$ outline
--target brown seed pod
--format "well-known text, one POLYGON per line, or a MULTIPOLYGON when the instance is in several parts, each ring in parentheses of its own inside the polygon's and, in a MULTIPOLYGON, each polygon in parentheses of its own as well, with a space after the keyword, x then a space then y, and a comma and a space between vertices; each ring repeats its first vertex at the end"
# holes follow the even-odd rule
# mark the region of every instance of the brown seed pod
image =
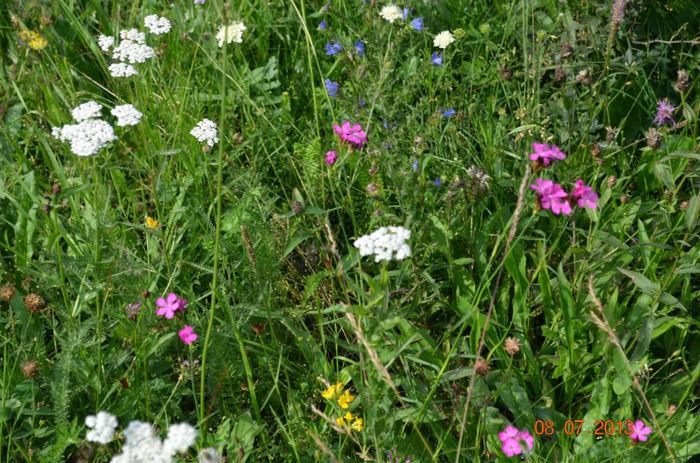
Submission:
POLYGON ((35 293, 31 293, 26 296, 24 300, 25 306, 29 311, 35 313, 40 312, 43 308, 45 304, 43 299, 40 295, 35 293))
POLYGON ((33 378, 39 374, 38 362, 30 360, 25 362, 22 366, 22 371, 24 376, 29 379, 33 378))

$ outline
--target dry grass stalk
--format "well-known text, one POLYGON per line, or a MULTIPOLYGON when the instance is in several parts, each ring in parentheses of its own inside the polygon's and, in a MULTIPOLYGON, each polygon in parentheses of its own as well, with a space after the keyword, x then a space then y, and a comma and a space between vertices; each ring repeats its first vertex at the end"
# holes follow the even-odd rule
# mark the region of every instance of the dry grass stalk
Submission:
POLYGON ((317 435, 310 431, 308 433, 322 452, 329 456, 329 457, 333 463, 341 463, 342 461, 337 458, 333 453, 317 435))

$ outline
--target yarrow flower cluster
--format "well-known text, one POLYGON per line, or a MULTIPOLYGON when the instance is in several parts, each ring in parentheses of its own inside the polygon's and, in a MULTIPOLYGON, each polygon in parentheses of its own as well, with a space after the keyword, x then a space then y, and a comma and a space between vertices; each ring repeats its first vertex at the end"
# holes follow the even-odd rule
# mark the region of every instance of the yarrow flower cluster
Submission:
POLYGON ((247 29, 245 25, 241 22, 237 23, 232 23, 226 26, 220 26, 220 27, 217 33, 216 38, 218 41, 218 46, 223 48, 224 41, 227 43, 235 42, 238 43, 242 43, 242 38, 243 32, 247 29))
POLYGON ((336 134, 340 136, 342 140, 349 142, 357 148, 361 148, 367 142, 366 133, 362 128, 360 124, 355 124, 351 125, 349 121, 346 121, 340 126, 336 124, 333 126, 336 134))
POLYGON ((391 4, 383 7, 379 14, 384 19, 391 23, 403 17, 402 10, 395 5, 391 4))
POLYGON ((434 46, 439 48, 444 49, 449 45, 454 42, 454 38, 452 34, 448 31, 441 31, 434 39, 434 46))
MULTIPOLYGON (((134 420, 121 432, 127 441, 122 447, 122 453, 113 457, 110 463, 171 463, 175 455, 180 452, 186 452, 195 442, 198 433, 194 427, 186 423, 172 424, 169 429, 167 437, 163 442, 157 435, 151 424, 134 420)), ((93 428, 87 434, 87 441, 109 444, 114 436, 114 431, 118 423, 116 417, 101 410, 96 416, 91 415, 85 418, 86 427, 93 428)))
POLYGON ((156 35, 160 35, 169 32, 171 28, 171 23, 167 18, 163 17, 153 14, 154 15, 149 15, 144 18, 144 25, 152 34, 156 35))
POLYGON ((143 115, 141 112, 136 109, 133 105, 129 104, 125 104, 116 106, 115 108, 111 110, 111 114, 118 118, 116 125, 118 126, 137 125, 143 115))
POLYGON ((75 120, 80 123, 74 125, 68 124, 61 127, 53 127, 52 132, 53 136, 63 142, 69 142, 73 153, 79 156, 89 156, 94 154, 111 142, 117 139, 111 125, 103 120, 97 118, 100 116, 102 106, 94 101, 90 101, 74 108, 71 112, 75 120))
POLYGON ((509 458, 515 455, 519 455, 524 451, 520 444, 524 442, 528 450, 532 450, 534 445, 534 437, 526 431, 521 431, 512 426, 507 426, 504 431, 500 432, 498 436, 500 441, 503 443, 502 450, 509 458))
POLYGON ((138 72, 132 65, 125 63, 113 63, 108 66, 109 73, 114 77, 128 77, 139 74, 138 72))
POLYGON ((190 132, 191 135, 195 137, 198 141, 202 142, 206 142, 209 147, 211 147, 219 141, 217 129, 217 124, 210 120, 206 118, 197 123, 197 124, 190 132))
POLYGON ((400 226, 391 226, 380 228, 369 235, 365 235, 355 240, 353 246, 358 248, 361 256, 375 255, 375 262, 395 260, 402 260, 407 257, 411 256, 411 250, 409 246, 406 242, 410 237, 411 234, 409 230, 400 226))

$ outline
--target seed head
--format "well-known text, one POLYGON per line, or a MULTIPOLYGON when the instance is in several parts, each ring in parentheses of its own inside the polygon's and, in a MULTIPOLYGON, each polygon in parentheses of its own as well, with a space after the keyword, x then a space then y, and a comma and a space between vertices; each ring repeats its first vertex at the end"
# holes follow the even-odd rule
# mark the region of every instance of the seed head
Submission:
POLYGON ((366 188, 366 190, 367 194, 373 196, 378 194, 380 186, 380 184, 373 182, 369 184, 368 184, 366 188))
POLYGON ((667 416, 671 416, 675 413, 677 406, 674 404, 673 404, 669 406, 666 412, 667 416))
POLYGON ((513 77, 513 73, 509 70, 505 64, 501 64, 499 67, 499 71, 501 74, 504 80, 511 80, 513 77))
POLYGON ((291 207, 292 211, 295 215, 297 215, 301 214, 304 210, 304 206, 300 201, 296 200, 292 203, 291 207))
POLYGON ((677 70, 677 81, 674 88, 677 92, 682 93, 686 92, 690 86, 690 77, 688 73, 684 70, 677 70))
POLYGON ((661 145, 661 138, 662 134, 657 129, 652 127, 643 133, 646 137, 646 142, 647 146, 653 149, 658 149, 661 145))
POLYGON ((565 40, 562 44, 561 57, 566 58, 570 57, 573 53, 573 48, 569 42, 565 40))
POLYGON ((141 294, 143 299, 148 299, 150 296, 150 292, 147 290, 143 290, 141 294))
POLYGON ((620 202, 624 204, 625 204, 629 202, 629 197, 625 194, 624 194, 620 196, 620 202))
POLYGON ((29 379, 33 378, 39 374, 38 362, 30 360, 25 362, 22 366, 22 371, 24 376, 29 379))
POLYGON ((611 187, 611 189, 615 187, 617 180, 615 176, 614 175, 610 175, 607 180, 607 184, 610 189, 611 187))
POLYGON ((591 147, 591 154, 593 157, 597 157, 602 153, 602 149, 600 145, 598 143, 594 143, 591 147))
POLYGON ((682 211, 686 210, 689 204, 688 201, 684 201, 680 203, 679 208, 682 211))
POLYGON ((42 297, 38 294, 34 293, 31 293, 26 296, 24 300, 25 306, 30 312, 36 313, 40 311, 44 306, 44 301, 42 297))
POLYGON ((14 286, 8 284, 0 287, 0 297, 3 301, 8 302, 13 298, 15 294, 15 290, 14 286))
POLYGON ((608 142, 612 142, 615 138, 616 135, 619 129, 608 126, 606 128, 606 141, 608 142))
POLYGON ((507 353, 513 356, 520 352, 520 344, 518 339, 513 337, 508 337, 505 341, 505 349, 507 353))
POLYGON ((560 67, 559 67, 555 70, 554 77, 555 82, 560 83, 560 84, 565 82, 566 80, 566 74, 564 70, 560 67))
POLYGON ((61 187, 60 183, 55 183, 52 187, 52 191, 53 195, 58 195, 61 191, 61 187))
POLYGON ((489 366, 487 362, 482 360, 477 360, 474 365, 474 370, 477 375, 482 376, 482 377, 487 375, 489 371, 489 366))

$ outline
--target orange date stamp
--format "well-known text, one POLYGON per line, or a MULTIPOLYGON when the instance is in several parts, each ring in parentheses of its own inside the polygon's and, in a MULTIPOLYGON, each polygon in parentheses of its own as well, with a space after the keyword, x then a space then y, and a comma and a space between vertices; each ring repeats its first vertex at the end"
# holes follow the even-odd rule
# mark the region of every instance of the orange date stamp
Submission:
POLYGON ((634 424, 631 420, 619 421, 615 422, 611 420, 595 420, 593 428, 583 431, 582 428, 585 420, 568 420, 564 422, 563 429, 556 429, 555 423, 551 420, 536 420, 534 430, 536 435, 557 435, 561 434, 578 436, 582 432, 593 435, 600 436, 620 436, 624 435, 628 436, 634 433, 634 424))

